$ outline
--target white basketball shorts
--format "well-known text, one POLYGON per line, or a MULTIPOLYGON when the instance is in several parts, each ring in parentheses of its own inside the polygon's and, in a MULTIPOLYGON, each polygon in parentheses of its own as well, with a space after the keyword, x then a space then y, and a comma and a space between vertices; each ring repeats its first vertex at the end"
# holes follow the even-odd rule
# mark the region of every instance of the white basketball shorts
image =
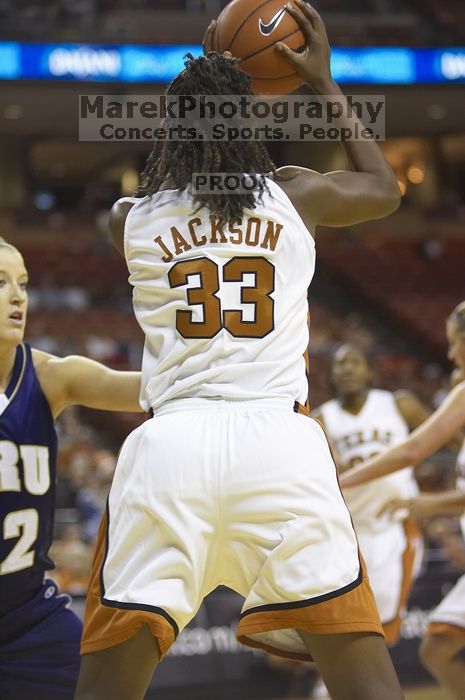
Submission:
POLYGON ((431 635, 438 634, 446 634, 465 638, 465 574, 458 579, 454 586, 430 615, 427 633, 431 635))
POLYGON ((356 528, 360 549, 365 560, 370 583, 374 594, 386 638, 388 644, 393 645, 399 640, 402 620, 413 584, 419 572, 423 553, 423 543, 420 531, 413 520, 409 519, 402 522, 387 523, 385 531, 371 531, 365 528, 356 528))
POLYGON ((315 633, 372 632, 383 635, 373 596, 364 571, 350 517, 339 488, 335 468, 324 433, 316 421, 297 412, 292 402, 280 399, 245 402, 186 399, 167 404, 130 435, 122 448, 101 529, 87 604, 82 650, 83 654, 113 646, 133 636, 143 624, 149 624, 164 657, 177 635, 196 614, 205 596, 222 584, 241 594, 245 600, 237 632, 240 642, 290 658, 310 659, 296 629, 315 633))

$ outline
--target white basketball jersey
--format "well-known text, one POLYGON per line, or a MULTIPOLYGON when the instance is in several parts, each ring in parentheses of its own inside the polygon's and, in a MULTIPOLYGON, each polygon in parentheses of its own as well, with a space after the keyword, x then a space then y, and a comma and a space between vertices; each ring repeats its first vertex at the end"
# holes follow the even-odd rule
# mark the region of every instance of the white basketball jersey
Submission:
POLYGON ((137 200, 128 215, 125 228, 125 251, 133 292, 133 304, 136 317, 145 335, 142 375, 141 404, 146 411, 173 399, 198 398, 241 400, 280 397, 306 404, 308 391, 305 357, 309 340, 307 293, 315 268, 315 249, 313 239, 288 197, 276 183, 268 179, 271 195, 265 194, 263 204, 252 210, 245 210, 241 219, 232 225, 221 226, 206 209, 197 210, 188 192, 169 190, 137 200))
MULTIPOLYGON (((345 465, 355 466, 405 440, 409 433, 408 427, 397 407, 394 395, 390 392, 373 388, 368 394, 367 399, 359 414, 354 415, 344 410, 339 400, 333 399, 322 405, 320 409, 327 433, 338 454, 345 465)), ((386 528, 386 518, 378 518, 379 511, 384 504, 395 498, 411 498, 418 492, 411 467, 390 475, 344 491, 344 496, 354 520, 355 527, 377 531, 386 528)))
MULTIPOLYGON (((457 489, 465 493, 465 440, 458 455, 457 460, 457 489)), ((463 536, 465 539, 465 513, 460 519, 460 523, 463 536)))

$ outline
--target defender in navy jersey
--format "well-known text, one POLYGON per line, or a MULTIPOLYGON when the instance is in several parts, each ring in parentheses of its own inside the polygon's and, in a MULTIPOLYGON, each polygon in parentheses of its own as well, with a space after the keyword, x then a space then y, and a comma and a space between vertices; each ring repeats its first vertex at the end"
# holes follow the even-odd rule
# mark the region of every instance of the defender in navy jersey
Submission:
POLYGON ((96 362, 80 357, 58 358, 32 349, 23 342, 27 308, 27 272, 18 250, 0 239, 0 699, 5 700, 65 700, 72 698, 79 667, 79 646, 82 628, 81 621, 68 608, 70 597, 60 594, 53 580, 44 578, 44 573, 54 566, 48 555, 52 541, 56 470, 57 438, 54 425, 55 417, 68 405, 80 404, 95 408, 130 411, 139 411, 140 374, 135 372, 115 372, 96 362))

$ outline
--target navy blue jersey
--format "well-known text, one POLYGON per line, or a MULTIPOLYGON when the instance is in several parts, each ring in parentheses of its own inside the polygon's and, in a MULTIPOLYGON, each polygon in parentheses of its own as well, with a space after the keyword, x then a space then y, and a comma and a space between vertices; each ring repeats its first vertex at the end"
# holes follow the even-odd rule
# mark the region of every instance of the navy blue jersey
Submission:
POLYGON ((45 570, 53 568, 48 552, 52 542, 56 468, 57 438, 50 407, 38 381, 29 345, 21 344, 17 349, 12 376, 5 394, 0 396, 0 616, 10 612, 32 598, 41 588, 45 570))

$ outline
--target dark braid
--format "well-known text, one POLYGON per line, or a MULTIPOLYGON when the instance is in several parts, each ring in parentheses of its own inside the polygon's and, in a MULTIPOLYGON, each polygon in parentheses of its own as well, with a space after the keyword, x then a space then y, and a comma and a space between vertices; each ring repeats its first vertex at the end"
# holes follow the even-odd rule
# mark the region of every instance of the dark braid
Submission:
MULTIPOLYGON (((191 184, 193 173, 239 173, 258 174, 255 191, 242 194, 205 194, 193 193, 194 202, 200 207, 206 207, 214 215, 226 222, 236 221, 242 217, 244 208, 253 209, 262 202, 265 191, 269 191, 265 176, 268 172, 276 175, 276 169, 264 144, 258 141, 157 141, 142 174, 139 194, 145 196, 158 192, 162 184, 169 178, 173 181, 173 188, 184 190, 191 184)), ((167 95, 253 95, 250 77, 237 67, 235 60, 212 51, 207 57, 195 58, 188 53, 185 68, 168 87, 167 95)))

